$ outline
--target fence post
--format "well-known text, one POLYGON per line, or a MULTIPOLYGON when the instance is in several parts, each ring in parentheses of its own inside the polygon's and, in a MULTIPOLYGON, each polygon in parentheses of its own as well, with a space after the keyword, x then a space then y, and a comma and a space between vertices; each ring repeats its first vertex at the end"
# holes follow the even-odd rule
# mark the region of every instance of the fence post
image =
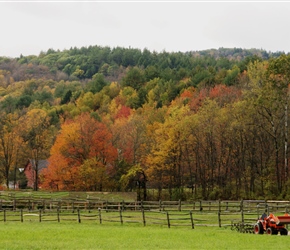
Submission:
POLYGON ((200 211, 204 210, 203 209, 202 204, 202 200, 199 201, 200 205, 200 211))
POLYGON ((41 209, 39 209, 39 222, 41 222, 42 212, 41 214, 41 209))
POLYGON ((80 209, 77 210, 78 214, 78 222, 81 223, 80 213, 80 209))
POLYGON ((6 222, 6 209, 3 210, 4 214, 3 212, 4 218, 4 222, 6 222))
POLYGON ((144 209, 142 209, 142 215, 143 221, 143 225, 146 226, 145 213, 144 209))
POLYGON ((57 209, 57 219, 59 223, 60 221, 60 212, 58 208, 57 209))
POLYGON ((122 210, 125 210, 125 202, 126 201, 122 200, 122 210))
POLYGON ((218 203, 218 212, 221 212, 221 200, 219 198, 218 203))
POLYGON ((101 208, 98 208, 98 211, 100 224, 102 224, 101 210, 101 208))
POLYGON ((121 209, 119 210, 120 216, 120 221, 123 226, 123 224, 122 211, 121 209))
POLYGON ((167 212, 166 211, 167 219, 168 228, 170 228, 170 224, 169 213, 167 212))
POLYGON ((179 211, 181 211, 181 199, 179 199, 178 210, 179 211))
POLYGON ((159 200, 159 211, 162 211, 162 202, 163 201, 159 200))
POLYGON ((21 222, 23 222, 23 210, 21 208, 20 212, 21 222))
POLYGON ((220 228, 221 226, 221 212, 219 210, 218 215, 218 222, 220 228))
POLYGON ((244 211, 242 206, 241 210, 241 214, 242 224, 244 224, 244 211))
POLYGON ((190 211, 190 217, 191 221, 192 229, 194 229, 194 224, 192 215, 192 211, 190 211))

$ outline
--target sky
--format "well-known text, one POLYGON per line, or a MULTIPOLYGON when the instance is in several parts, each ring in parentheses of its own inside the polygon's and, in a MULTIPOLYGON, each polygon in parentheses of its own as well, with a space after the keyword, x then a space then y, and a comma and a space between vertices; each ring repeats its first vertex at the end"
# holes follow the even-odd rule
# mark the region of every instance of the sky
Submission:
POLYGON ((181 1, 98 1, 27 1, 23 0, 17 1, 0 1, 0 56, 13 57, 36 55, 49 49, 60 50, 69 49, 73 47, 102 46, 132 48, 142 49, 146 48, 151 51, 181 52, 223 48, 238 48, 249 49, 254 48, 274 52, 279 51, 290 52, 290 1, 181 1))

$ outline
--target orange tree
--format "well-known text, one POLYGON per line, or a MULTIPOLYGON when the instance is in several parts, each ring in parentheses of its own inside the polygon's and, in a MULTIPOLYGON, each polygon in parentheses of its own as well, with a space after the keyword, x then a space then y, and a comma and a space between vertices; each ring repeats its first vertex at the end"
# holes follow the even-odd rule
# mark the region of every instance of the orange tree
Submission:
POLYGON ((91 117, 89 113, 84 113, 71 120, 67 121, 63 124, 54 144, 51 149, 51 155, 49 159, 49 166, 44 172, 43 176, 44 182, 43 186, 46 188, 60 190, 97 190, 101 191, 109 187, 109 178, 117 158, 117 150, 112 144, 112 135, 111 133, 104 124, 91 117))

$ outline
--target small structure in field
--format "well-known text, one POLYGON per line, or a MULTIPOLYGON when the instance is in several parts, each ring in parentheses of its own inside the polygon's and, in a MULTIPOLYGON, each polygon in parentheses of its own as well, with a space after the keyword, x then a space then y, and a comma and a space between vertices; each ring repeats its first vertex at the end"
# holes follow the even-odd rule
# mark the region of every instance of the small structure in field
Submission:
MULTIPOLYGON (((26 164, 23 171, 27 179, 27 187, 35 189, 36 175, 36 164, 35 160, 31 159, 29 159, 26 164)), ((39 160, 38 163, 38 174, 40 174, 42 170, 48 167, 48 161, 46 160, 39 160)), ((39 178, 38 180, 38 189, 41 185, 41 183, 39 183, 39 178)))

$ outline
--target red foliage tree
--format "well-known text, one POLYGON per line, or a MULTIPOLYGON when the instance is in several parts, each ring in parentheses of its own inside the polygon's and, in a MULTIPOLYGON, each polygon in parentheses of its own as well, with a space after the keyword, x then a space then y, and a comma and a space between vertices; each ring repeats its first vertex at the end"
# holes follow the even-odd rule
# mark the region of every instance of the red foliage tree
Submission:
MULTIPOLYGON (((57 137, 55 142, 51 150, 51 155, 49 159, 49 165, 47 169, 44 173, 44 182, 43 187, 51 189, 56 189, 61 190, 65 189, 70 190, 81 190, 88 189, 95 190, 99 188, 106 188, 106 183, 96 183, 100 181, 98 174, 102 172, 103 176, 105 171, 98 171, 98 168, 107 169, 111 169, 117 157, 117 151, 112 144, 112 135, 111 133, 104 124, 96 120, 86 113, 79 116, 72 120, 66 122, 62 125, 60 133, 57 137), (87 181, 97 184, 95 186, 92 184, 89 188, 86 184, 87 181)), ((101 179, 105 180, 106 178, 101 179)))

